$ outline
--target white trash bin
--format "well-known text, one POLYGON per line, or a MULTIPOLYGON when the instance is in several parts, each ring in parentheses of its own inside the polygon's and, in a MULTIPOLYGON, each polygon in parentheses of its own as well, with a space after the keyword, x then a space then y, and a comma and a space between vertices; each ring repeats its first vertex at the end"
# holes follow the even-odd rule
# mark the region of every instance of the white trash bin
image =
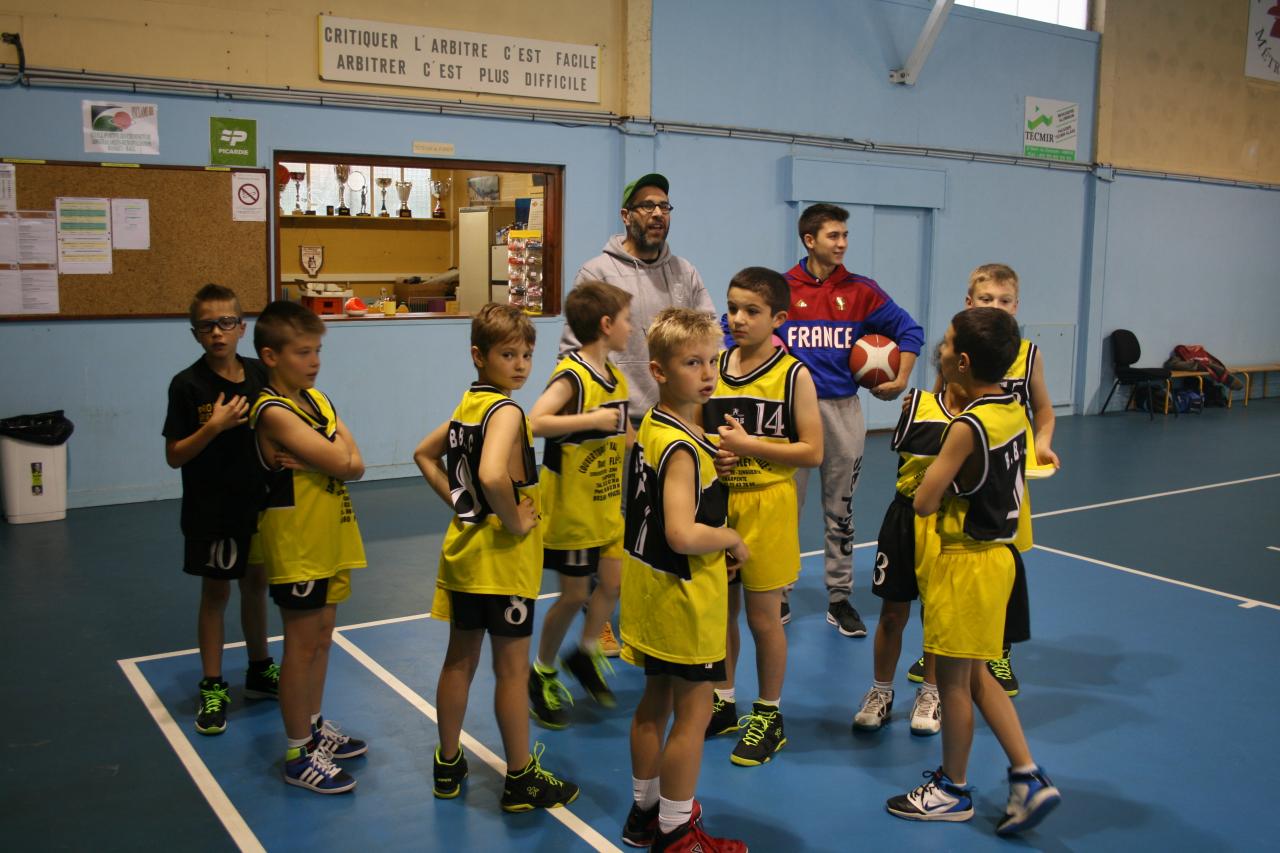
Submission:
POLYGON ((3 503, 5 519, 10 523, 16 524, 64 519, 66 514, 66 444, 51 446, 0 436, 0 467, 3 473, 3 503))

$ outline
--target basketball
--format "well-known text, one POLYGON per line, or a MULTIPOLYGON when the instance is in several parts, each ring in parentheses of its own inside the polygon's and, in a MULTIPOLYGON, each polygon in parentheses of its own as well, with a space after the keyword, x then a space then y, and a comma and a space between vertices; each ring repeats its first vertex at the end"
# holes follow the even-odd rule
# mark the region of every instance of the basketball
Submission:
POLYGON ((882 335, 869 334, 856 341, 850 352, 849 365, 856 382, 862 387, 870 389, 896 378, 900 362, 900 353, 896 342, 882 335))

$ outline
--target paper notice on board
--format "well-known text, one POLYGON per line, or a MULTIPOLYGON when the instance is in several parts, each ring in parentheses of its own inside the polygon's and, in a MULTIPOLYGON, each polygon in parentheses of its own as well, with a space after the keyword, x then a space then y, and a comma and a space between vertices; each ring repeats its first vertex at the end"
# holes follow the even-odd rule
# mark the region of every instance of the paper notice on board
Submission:
POLYGON ((21 270, 15 265, 5 266, 0 264, 0 315, 9 315, 22 313, 22 295, 21 270))
POLYGON ((0 212, 12 212, 16 210, 16 170, 14 164, 8 163, 0 163, 0 212))
POLYGON ((53 211, 20 211, 19 216, 19 263, 39 265, 55 265, 57 261, 56 229, 53 211))
POLYGON ((231 186, 232 200, 232 221, 247 221, 266 222, 266 175, 261 173, 233 172, 231 186))
POLYGON ((115 249, 130 250, 145 250, 150 248, 149 201, 145 199, 112 198, 111 202, 112 244, 115 249))
POLYGON ((110 209, 110 198, 92 198, 58 197, 55 201, 58 238, 76 235, 105 235, 109 240, 111 228, 110 209))
POLYGON ((18 264, 20 260, 19 237, 19 220, 16 215, 0 211, 0 265, 18 264))
POLYGON ((50 269, 22 269, 21 274, 22 308, 20 313, 37 314, 55 314, 60 312, 57 275, 57 271, 50 269))
POLYGON ((57 242, 58 247, 57 272, 65 275, 76 274, 110 274, 112 270, 112 247, 109 235, 81 235, 77 236, 60 237, 57 242))

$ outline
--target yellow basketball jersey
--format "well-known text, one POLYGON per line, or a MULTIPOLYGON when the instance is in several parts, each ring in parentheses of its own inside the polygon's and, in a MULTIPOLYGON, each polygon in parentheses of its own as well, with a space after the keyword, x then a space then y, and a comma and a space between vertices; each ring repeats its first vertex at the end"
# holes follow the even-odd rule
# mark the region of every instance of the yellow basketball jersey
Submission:
POLYGON ((941 395, 917 389, 912 389, 908 392, 905 404, 891 441, 891 448, 899 453, 899 458, 896 487, 898 492, 907 497, 913 497, 928 467, 936 458, 941 449, 943 434, 954 416, 946 408, 941 395))
POLYGON ((663 512, 664 479, 671 458, 677 453, 690 453, 694 459, 696 474, 696 522, 719 528, 726 524, 728 490, 716 478, 714 463, 715 447, 702 436, 688 430, 680 420, 655 407, 645 415, 630 454, 624 542, 620 629, 624 643, 661 660, 682 664, 714 663, 725 658, 728 602, 724 551, 698 555, 677 554, 667 542, 663 512))
POLYGON ((540 485, 544 509, 543 547, 560 550, 573 550, 604 546, 621 538, 623 524, 621 506, 626 427, 628 420, 628 388, 625 378, 612 364, 606 363, 607 375, 602 375, 573 350, 559 362, 548 384, 567 380, 575 391, 567 414, 577 414, 603 407, 614 408, 618 414, 616 428, 605 431, 584 431, 546 439, 540 485))
MULTIPOLYGON (((710 440, 718 445, 718 427, 725 423, 725 415, 734 416, 748 434, 763 441, 773 443, 789 443, 799 439, 794 416, 795 383, 798 372, 804 368, 803 364, 779 348, 760 366, 745 376, 734 376, 729 373, 729 358, 735 347, 721 353, 718 368, 718 381, 713 397, 704 405, 703 422, 710 440)), ((741 457, 731 473, 722 479, 730 490, 763 488, 793 478, 795 468, 752 457, 741 457)))
POLYGON ((1030 407, 1029 386, 1038 353, 1038 347, 1028 339, 1021 338, 1017 356, 1004 377, 999 384, 1007 392, 1015 395, 1019 403, 1025 407, 1030 407))
POLYGON ((954 418, 948 430, 963 421, 973 428, 976 445, 974 453, 977 473, 973 482, 954 481, 938 512, 938 530, 943 543, 1014 543, 1021 525, 1025 486, 1025 459, 1027 451, 1025 411, 1012 393, 981 397, 970 404, 954 418))
POLYGON ((538 504, 539 494, 530 425, 517 404, 496 387, 473 383, 454 411, 449 425, 446 464, 455 514, 446 531, 439 560, 437 587, 447 590, 480 594, 516 595, 532 599, 538 595, 542 571, 542 538, 540 526, 521 537, 507 530, 490 506, 479 483, 479 468, 490 418, 502 407, 513 406, 521 413, 524 438, 522 451, 525 475, 521 481, 511 483, 516 501, 528 497, 538 504))
MULTIPOLYGON (((275 469, 263 458, 261 447, 255 442, 259 460, 267 472, 268 497, 266 507, 259 516, 260 544, 269 584, 294 583, 331 577, 341 570, 367 566, 364 548, 348 490, 343 481, 318 472, 275 469)), ((304 407, 266 386, 250 410, 250 426, 255 429, 262 412, 269 407, 281 407, 299 417, 308 426, 332 443, 336 436, 337 415, 328 397, 317 389, 305 389, 301 392, 310 405, 304 407)))

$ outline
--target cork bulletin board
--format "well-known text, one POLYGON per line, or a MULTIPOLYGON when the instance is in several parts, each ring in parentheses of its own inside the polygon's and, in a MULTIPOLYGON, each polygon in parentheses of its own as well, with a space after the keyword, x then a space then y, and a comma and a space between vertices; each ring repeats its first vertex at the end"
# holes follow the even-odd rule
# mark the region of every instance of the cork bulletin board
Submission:
MULTIPOLYGON (((10 160, 15 166, 16 199, 18 210, 54 210, 56 197, 91 197, 148 199, 150 214, 150 249, 112 251, 112 274, 58 274, 59 314, 1 315, 2 320, 145 318, 185 316, 193 294, 204 283, 215 282, 235 289, 245 313, 257 313, 269 302, 269 222, 232 221, 232 171, 182 166, 127 166, 74 162, 25 162, 10 160)), ((235 170, 265 174, 264 169, 235 170)))

